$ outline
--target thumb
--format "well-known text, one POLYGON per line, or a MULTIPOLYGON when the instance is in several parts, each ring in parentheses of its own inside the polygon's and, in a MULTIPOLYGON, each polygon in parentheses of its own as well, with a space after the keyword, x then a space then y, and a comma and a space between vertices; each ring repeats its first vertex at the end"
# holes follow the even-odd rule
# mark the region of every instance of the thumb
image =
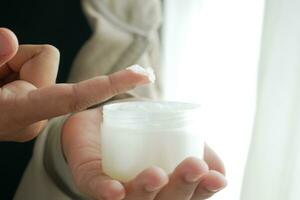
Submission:
POLYGON ((8 29, 4 28, 0 28, 0 68, 16 54, 18 47, 18 41, 16 36, 13 32, 8 29))

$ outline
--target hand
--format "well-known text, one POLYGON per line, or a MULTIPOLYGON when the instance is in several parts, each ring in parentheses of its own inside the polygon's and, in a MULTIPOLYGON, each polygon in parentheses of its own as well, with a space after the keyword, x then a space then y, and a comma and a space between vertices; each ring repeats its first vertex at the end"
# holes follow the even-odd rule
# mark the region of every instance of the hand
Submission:
POLYGON ((10 31, 0 27, 0 127, 0 141, 17 141, 21 142, 30 140, 38 135, 38 134, 44 126, 47 119, 72 112, 79 111, 101 102, 119 93, 121 93, 133 88, 138 85, 150 82, 147 77, 133 72, 129 70, 124 70, 111 75, 98 77, 75 84, 55 84, 59 60, 59 52, 55 47, 48 45, 19 45, 16 36, 10 31))
POLYGON ((62 135, 62 146, 75 182, 80 191, 90 196, 91 198, 99 200, 119 200, 121 199, 130 200, 202 200, 208 198, 226 186, 226 181, 224 175, 224 167, 221 161, 215 153, 207 145, 205 151, 205 161, 194 158, 189 158, 184 161, 177 167, 173 173, 169 176, 160 168, 154 167, 147 169, 140 174, 135 179, 128 183, 123 184, 107 176, 102 172, 101 165, 100 136, 100 128, 101 114, 99 109, 94 109, 81 112, 74 115, 67 120, 63 128, 62 135))

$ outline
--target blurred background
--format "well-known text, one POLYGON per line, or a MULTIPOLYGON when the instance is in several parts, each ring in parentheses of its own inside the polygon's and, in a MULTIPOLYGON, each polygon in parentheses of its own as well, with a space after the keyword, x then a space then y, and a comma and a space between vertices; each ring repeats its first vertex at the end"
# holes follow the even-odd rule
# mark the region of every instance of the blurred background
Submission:
POLYGON ((164 99, 201 103, 204 119, 198 123, 208 144, 214 148, 224 161, 227 171, 228 187, 211 199, 216 200, 300 200, 300 194, 300 90, 300 0, 190 0, 186 1, 176 0, 167 0, 165 8, 164 47, 165 82, 164 99))
POLYGON ((198 124, 202 126, 207 143, 215 149, 225 163, 227 171, 228 187, 211 199, 216 200, 239 200, 242 181, 252 130, 255 110, 256 94, 256 88, 263 17, 264 5, 264 0, 190 0, 186 1, 178 0, 167 0, 165 8, 164 31, 164 65, 166 70, 164 80, 164 99, 201 103, 206 121, 198 124))

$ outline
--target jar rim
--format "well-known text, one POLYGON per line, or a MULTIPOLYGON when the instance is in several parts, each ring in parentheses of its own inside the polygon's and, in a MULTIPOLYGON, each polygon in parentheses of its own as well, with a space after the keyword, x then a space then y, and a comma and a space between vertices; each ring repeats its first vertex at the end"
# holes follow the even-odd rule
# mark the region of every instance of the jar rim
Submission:
POLYGON ((160 114, 165 113, 172 114, 186 112, 197 110, 202 106, 200 104, 188 103, 184 102, 168 101, 148 100, 146 101, 136 101, 120 102, 108 104, 103 107, 103 113, 107 114, 112 113, 124 113, 133 112, 137 113, 142 112, 140 113, 160 114), (152 107, 144 107, 148 105, 152 107), (157 109, 152 109, 155 108, 157 109))
POLYGON ((139 101, 121 102, 109 104, 104 106, 103 111, 103 122, 115 126, 138 127, 161 128, 165 127, 169 128, 184 127, 189 126, 199 120, 198 119, 200 106, 199 104, 185 103, 181 102, 161 101, 156 101, 153 100, 149 101, 139 101))

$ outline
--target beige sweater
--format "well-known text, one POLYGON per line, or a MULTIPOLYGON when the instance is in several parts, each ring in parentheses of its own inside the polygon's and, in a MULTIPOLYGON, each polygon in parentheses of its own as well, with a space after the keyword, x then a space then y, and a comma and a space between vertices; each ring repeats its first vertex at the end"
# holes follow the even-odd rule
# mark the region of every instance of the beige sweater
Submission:
MULTIPOLYGON (((161 21, 161 4, 160 0, 82 0, 82 6, 92 28, 93 32, 91 37, 82 48, 74 62, 70 76, 70 82, 75 82, 93 77, 99 75, 108 74, 126 67, 132 64, 137 63, 145 67, 152 66, 158 75, 160 74, 159 55, 159 29, 161 21)), ((21 182, 14 198, 16 200, 57 200, 80 199, 88 199, 77 190, 74 184, 67 164, 63 156, 60 142, 61 134, 61 128, 68 116, 63 116, 51 120, 37 140, 35 146, 33 156, 24 174, 21 182)), ((159 81, 156 84, 131 91, 131 93, 146 97, 156 97, 160 87, 159 81)))

